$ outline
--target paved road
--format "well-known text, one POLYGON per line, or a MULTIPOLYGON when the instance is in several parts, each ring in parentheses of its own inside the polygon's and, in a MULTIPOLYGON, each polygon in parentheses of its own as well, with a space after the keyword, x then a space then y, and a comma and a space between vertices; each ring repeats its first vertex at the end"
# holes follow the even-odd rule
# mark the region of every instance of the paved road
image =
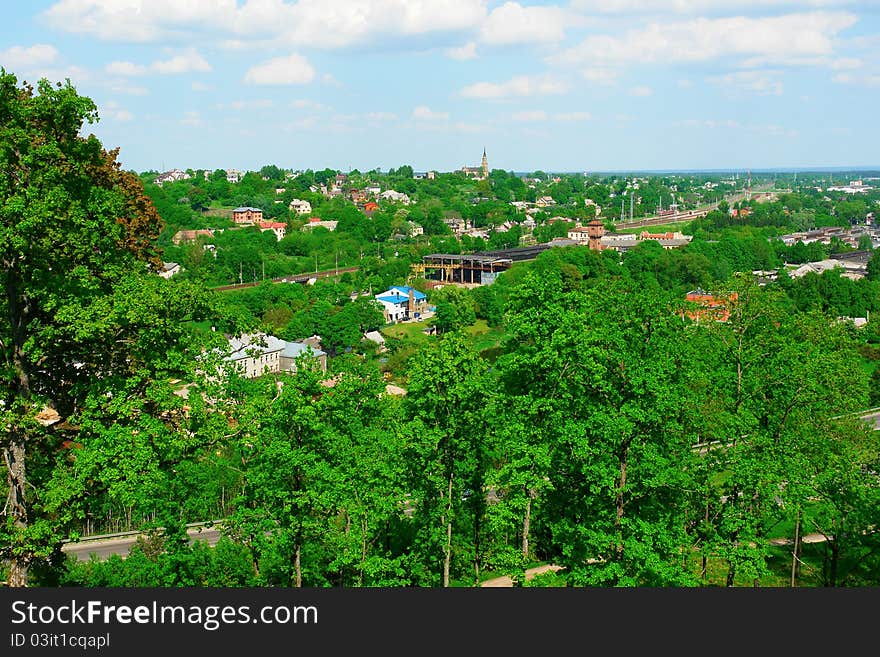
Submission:
POLYGON ((875 430, 880 430, 880 412, 874 412, 860 417, 863 418, 862 419, 872 425, 875 430))
MULTIPOLYGON (((122 556, 127 556, 131 548, 137 540, 138 532, 128 532, 123 535, 117 535, 107 538, 97 538, 66 544, 61 548, 64 553, 75 555, 79 561, 88 561, 93 554, 102 561, 114 554, 122 556)), ((205 541, 211 546, 215 545, 220 537, 220 533, 217 529, 200 527, 194 527, 187 530, 191 543, 197 541, 205 541)))

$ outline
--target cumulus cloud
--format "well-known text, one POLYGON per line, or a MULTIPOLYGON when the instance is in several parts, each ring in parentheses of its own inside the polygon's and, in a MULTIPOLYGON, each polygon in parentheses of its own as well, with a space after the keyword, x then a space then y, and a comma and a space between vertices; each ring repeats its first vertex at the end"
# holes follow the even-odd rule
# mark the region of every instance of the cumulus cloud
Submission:
POLYGON ((212 69, 210 65, 193 47, 167 60, 154 61, 150 66, 151 70, 161 74, 179 74, 193 72, 210 72, 212 69))
POLYGON ((588 112, 583 111, 567 112, 550 114, 543 110, 531 110, 514 113, 510 116, 511 120, 519 122, 528 122, 561 121, 565 122, 590 120, 593 116, 588 112))
POLYGON ((622 36, 592 35, 576 46, 565 50, 550 59, 553 63, 575 65, 695 62, 733 56, 760 58, 763 62, 796 58, 825 57, 833 54, 835 35, 856 23, 857 16, 844 12, 813 12, 754 18, 742 16, 715 19, 699 18, 681 22, 667 23, 654 22, 643 28, 629 31, 622 36))
POLYGON ((548 119, 546 111, 541 110, 534 110, 530 111, 525 111, 514 113, 511 117, 512 120, 522 122, 544 121, 548 119))
POLYGON ((506 45, 524 43, 545 43, 561 41, 564 37, 567 16, 566 12, 557 7, 523 6, 516 2, 508 2, 496 8, 490 13, 480 29, 480 37, 483 42, 493 45, 506 45))
POLYGON ((592 83, 602 85, 613 85, 616 81, 618 76, 618 72, 610 69, 598 68, 587 68, 582 71, 582 75, 584 79, 592 83))
POLYGON ((58 50, 49 44, 37 44, 29 47, 13 46, 0 52, 0 64, 9 71, 14 71, 27 68, 47 66, 55 62, 58 57, 58 50))
POLYGON ((247 100, 238 100, 228 103, 221 103, 217 105, 217 109, 230 109, 239 111, 244 110, 265 109, 272 108, 274 105, 273 101, 268 99, 251 99, 247 100))
POLYGON ((408 37, 476 28, 486 17, 485 0, 312 0, 285 2, 278 0, 155 0, 58 0, 42 15, 51 26, 64 31, 90 35, 103 40, 126 42, 151 42, 169 38, 191 38, 195 35, 209 33, 218 42, 253 42, 254 34, 264 41, 322 48, 336 48, 370 41, 380 37, 408 37))
POLYGON ((306 84, 312 81, 316 74, 314 69, 303 56, 294 53, 288 56, 274 58, 263 62, 249 69, 244 78, 245 82, 258 85, 287 85, 306 84))
POLYGON ((783 82, 777 78, 778 71, 738 71, 723 75, 709 77, 708 81, 722 87, 731 95, 737 95, 747 93, 761 95, 782 95, 784 87, 783 82))
POLYGON ((133 120, 134 116, 130 111, 122 107, 115 101, 109 101, 102 105, 99 113, 102 118, 109 119, 121 122, 125 122, 133 120))
POLYGON ((420 120, 431 121, 441 121, 449 119, 449 113, 445 112, 435 112, 426 106, 422 105, 415 108, 412 113, 412 118, 420 120))
POLYGON ((584 121, 592 119, 592 115, 588 112, 580 111, 575 112, 561 113, 554 115, 554 119, 561 121, 584 121))
POLYGON ((561 94, 567 92, 569 88, 567 84, 562 81, 549 76, 516 76, 507 81, 500 83, 480 82, 467 86, 460 91, 461 96, 472 98, 495 99, 514 97, 539 96, 553 94, 561 94))
POLYGON ((672 13, 684 14, 722 12, 731 13, 739 10, 793 7, 814 7, 819 8, 852 5, 854 0, 726 0, 722 2, 715 0, 573 0, 572 4, 574 8, 592 13, 615 14, 639 14, 672 13))
POLYGON ((366 118, 371 121, 392 121, 398 118, 396 114, 389 112, 371 112, 366 114, 366 118))
POLYGON ((118 75, 127 77, 145 75, 149 73, 168 74, 181 74, 195 72, 210 72, 213 68, 195 48, 189 48, 165 60, 157 60, 146 66, 126 61, 113 61, 105 66, 105 72, 112 75, 118 75))
POLYGON ((449 48, 445 50, 446 55, 452 59, 458 60, 462 61, 472 59, 477 57, 476 46, 476 42, 470 42, 460 47, 449 48))

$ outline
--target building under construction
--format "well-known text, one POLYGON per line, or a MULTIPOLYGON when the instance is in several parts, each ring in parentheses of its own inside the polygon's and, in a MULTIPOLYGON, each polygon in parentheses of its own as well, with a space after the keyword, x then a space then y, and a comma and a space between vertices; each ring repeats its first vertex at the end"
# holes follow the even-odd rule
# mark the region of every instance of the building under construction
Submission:
POLYGON ((510 268, 514 261, 534 260, 542 251, 551 248, 551 244, 539 244, 531 246, 492 251, 484 251, 471 254, 431 254, 423 256, 422 262, 412 265, 413 273, 423 276, 427 279, 450 283, 458 283, 487 285, 493 283, 498 274, 510 268))

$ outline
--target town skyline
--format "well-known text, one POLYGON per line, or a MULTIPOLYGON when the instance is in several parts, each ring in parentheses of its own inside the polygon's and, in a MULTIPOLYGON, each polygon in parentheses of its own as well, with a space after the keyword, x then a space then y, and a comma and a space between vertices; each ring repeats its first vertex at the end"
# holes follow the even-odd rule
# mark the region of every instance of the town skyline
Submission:
POLYGON ((659 171, 862 170, 876 168, 878 139, 868 127, 880 84, 880 15, 871 2, 854 0, 769 1, 652 0, 648 2, 582 0, 528 3, 477 0, 296 2, 223 0, 186 3, 107 0, 44 0, 12 6, 0 46, 0 65, 26 82, 70 80, 79 92, 96 100, 100 121, 90 127, 108 148, 119 147, 123 167, 140 171, 186 168, 255 170, 268 163, 291 169, 386 170, 408 164, 417 170, 452 171, 477 164, 485 147, 491 167, 512 171, 659 171))

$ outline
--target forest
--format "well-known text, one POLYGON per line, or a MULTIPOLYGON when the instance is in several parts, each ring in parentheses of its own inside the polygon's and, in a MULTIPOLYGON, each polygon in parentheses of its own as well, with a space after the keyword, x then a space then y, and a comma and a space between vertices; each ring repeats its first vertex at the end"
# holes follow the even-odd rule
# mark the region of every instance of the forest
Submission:
MULTIPOLYGON (((68 85, 20 86, 13 73, 0 74, 0 249, 3 449, 7 493, 0 526, 0 556, 8 586, 474 587, 492 575, 509 574, 519 586, 707 587, 712 586, 876 586, 879 582, 880 434, 858 416, 879 402, 880 333, 870 321, 860 329, 844 318, 880 315, 880 259, 872 257, 865 277, 854 281, 834 271, 791 279, 783 266, 853 249, 842 243, 785 246, 777 237, 788 232, 864 220, 869 200, 831 199, 805 189, 755 206, 747 221, 732 222, 725 203, 685 229, 694 238, 686 248, 665 250, 650 239, 624 254, 578 247, 554 248, 501 274, 491 286, 432 290, 435 332, 387 332, 386 353, 362 339, 366 331, 386 328, 370 294, 411 280, 409 267, 426 253, 474 251, 520 243, 521 228, 496 231, 488 241, 456 239, 443 220, 453 213, 483 227, 517 219, 509 200, 551 194, 568 220, 550 223, 551 212, 537 216, 536 237, 548 239, 565 224, 612 212, 626 182, 535 173, 536 189, 511 172, 496 171, 477 183, 452 173, 417 181, 408 166, 371 177, 416 199, 412 206, 390 203, 368 218, 355 205, 310 191, 340 172, 302 172, 291 180, 275 165, 245 175, 238 188, 218 172, 158 187, 154 172, 128 172, 87 128, 98 118, 95 103, 68 85), (247 380, 222 357, 227 337, 258 329, 292 341, 319 334, 330 355, 327 374, 308 366, 247 380), (143 535, 127 557, 74 561, 61 547, 91 534, 134 529, 143 535), (233 226, 218 209, 253 204, 289 226, 287 238, 233 226), (292 195, 313 202, 316 217, 338 221, 337 230, 304 232, 287 208, 292 195), (305 285, 271 283, 274 277, 332 267, 355 264, 359 271, 305 285), (219 226, 215 257, 201 244, 173 245, 176 231, 219 226), (717 322, 684 296, 697 286, 712 291, 726 310, 717 322), (215 547, 187 541, 185 524, 209 521, 223 534, 215 547), (526 582, 527 567, 553 563, 561 569, 526 582), (248 268, 255 286, 219 292, 248 268), (168 279, 156 275, 168 260, 182 263, 184 272, 168 279), (752 271, 780 269, 778 280, 765 285, 752 271), (420 224, 425 234, 405 235, 406 220, 420 224), (388 381, 399 383, 406 394, 388 393, 388 381), (286 178, 281 204, 273 197, 286 178)), ((659 178, 646 185, 659 195, 681 185, 684 202, 699 203, 698 186, 659 178)))

